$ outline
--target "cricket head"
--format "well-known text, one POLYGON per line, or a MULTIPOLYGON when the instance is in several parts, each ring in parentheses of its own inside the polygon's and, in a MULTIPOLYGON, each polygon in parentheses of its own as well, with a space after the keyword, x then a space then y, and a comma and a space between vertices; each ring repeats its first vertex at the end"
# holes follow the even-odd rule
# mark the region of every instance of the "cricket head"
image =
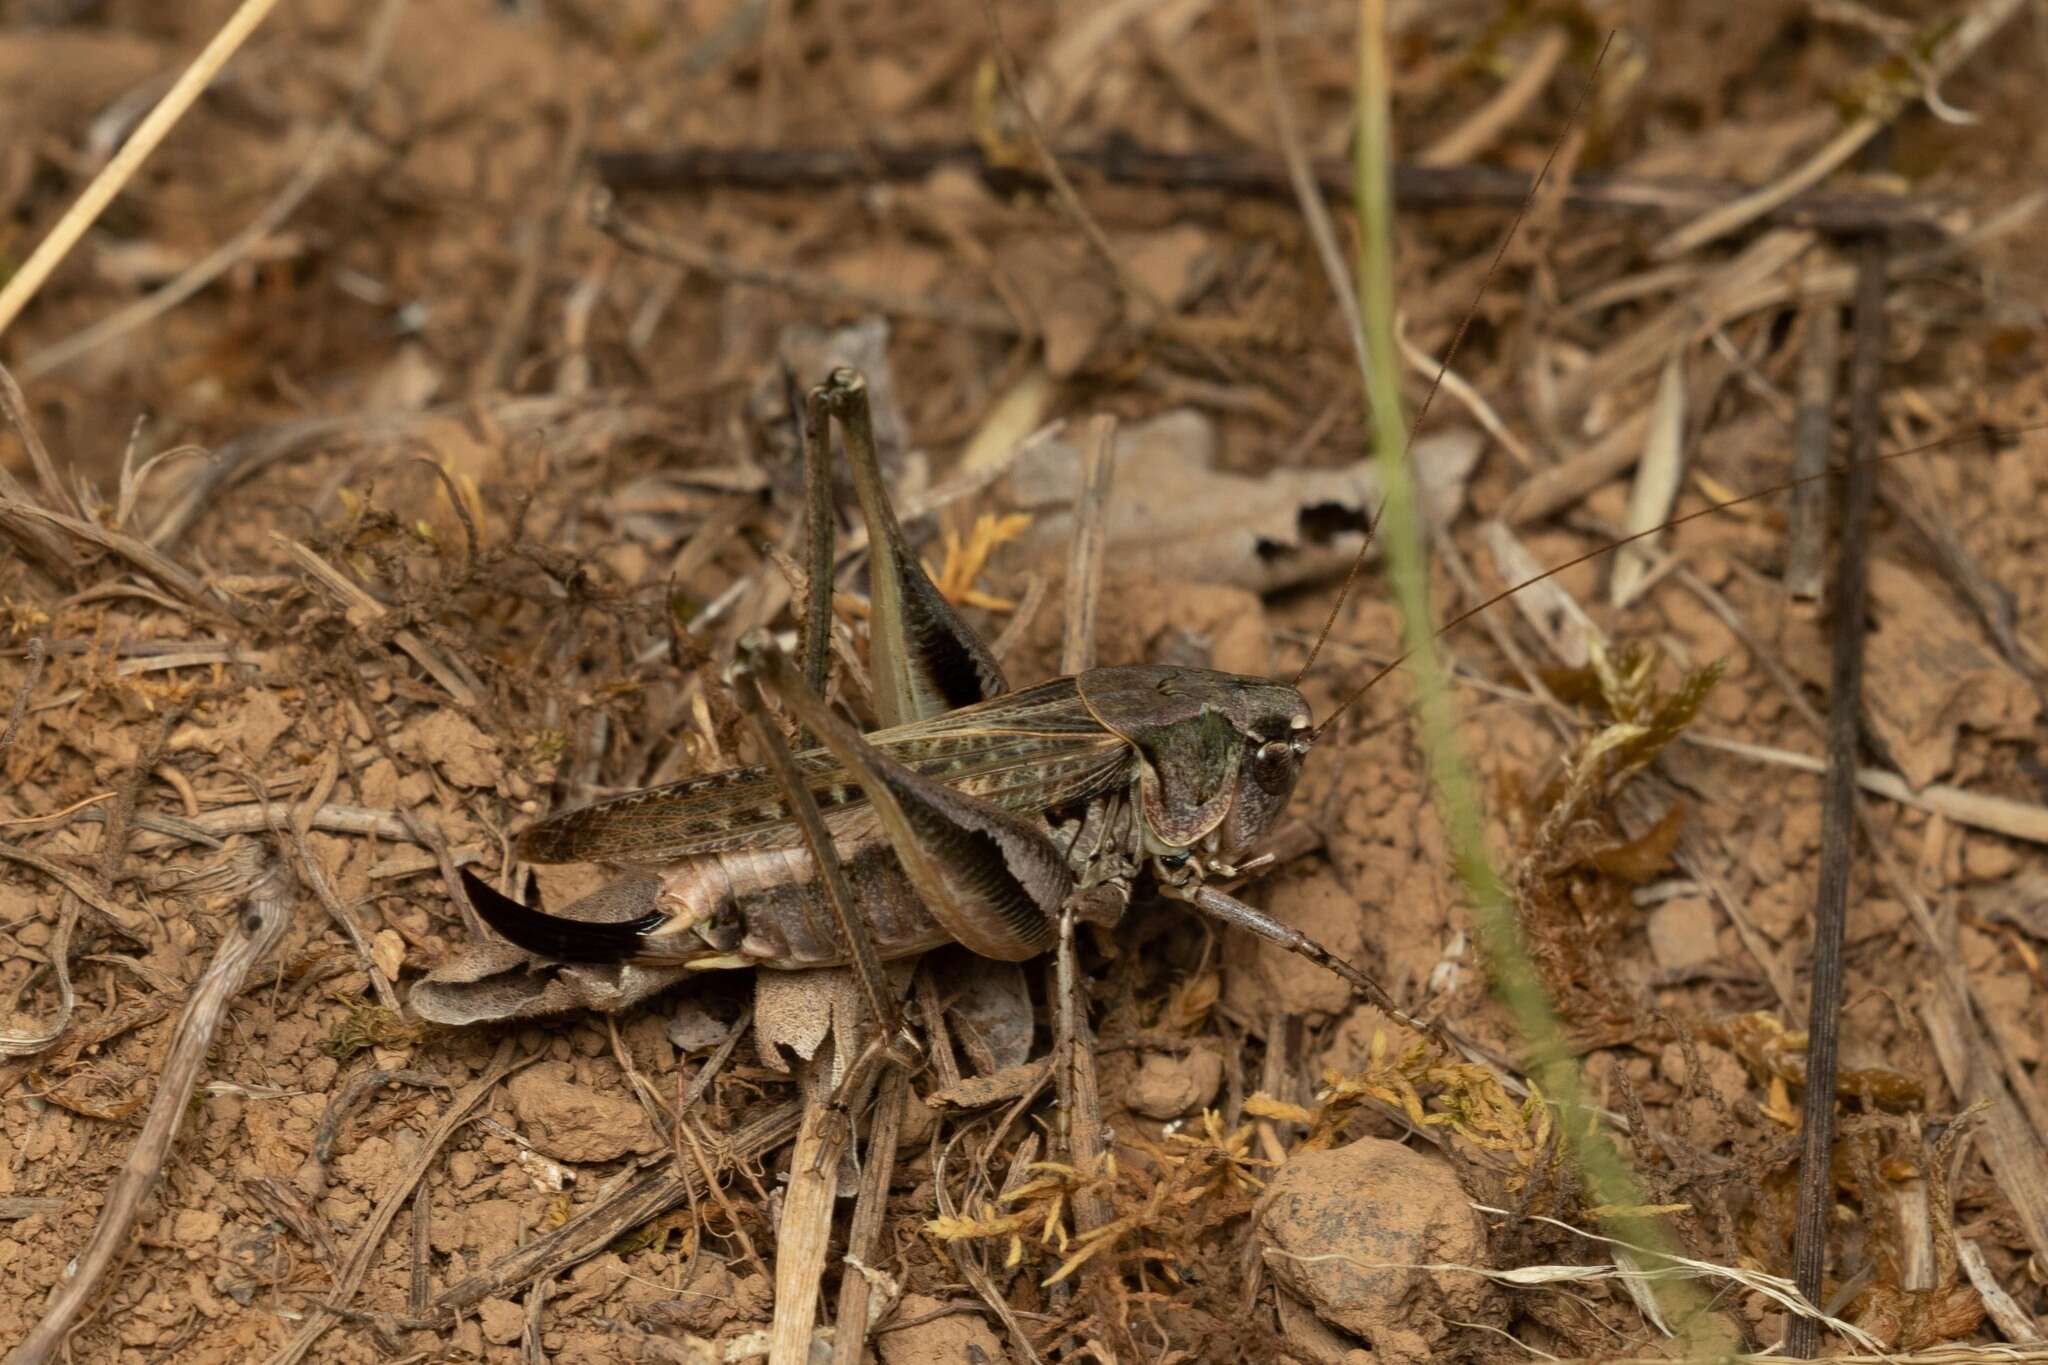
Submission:
POLYGON ((1248 849, 1274 824, 1289 801, 1313 738, 1308 704, 1294 687, 1263 678, 1165 666, 1130 666, 1092 669, 1077 680, 1081 699, 1097 721, 1132 745, 1138 758, 1137 803, 1153 852, 1166 853, 1200 847, 1224 860, 1234 859, 1248 849))

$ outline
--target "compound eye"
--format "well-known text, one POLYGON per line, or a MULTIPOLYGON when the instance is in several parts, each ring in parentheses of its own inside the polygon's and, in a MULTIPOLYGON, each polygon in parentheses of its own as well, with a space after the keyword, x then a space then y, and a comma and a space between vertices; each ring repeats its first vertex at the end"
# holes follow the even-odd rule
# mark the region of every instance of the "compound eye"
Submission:
POLYGON ((1161 855, 1159 860, 1162 866, 1169 870, 1178 870, 1188 863, 1191 854, 1185 851, 1178 851, 1161 855))
POLYGON ((1291 758, 1294 752, 1294 746, 1290 741, 1277 740, 1262 744, 1257 753, 1257 758, 1263 762, 1272 763, 1291 758))

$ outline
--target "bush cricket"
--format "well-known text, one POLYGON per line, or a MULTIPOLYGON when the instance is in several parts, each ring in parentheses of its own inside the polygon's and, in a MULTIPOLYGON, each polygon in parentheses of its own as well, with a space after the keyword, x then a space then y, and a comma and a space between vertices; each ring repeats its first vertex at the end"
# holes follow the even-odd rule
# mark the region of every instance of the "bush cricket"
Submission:
POLYGON ((884 489, 860 374, 840 368, 808 394, 802 428, 811 565, 801 675, 764 631, 742 639, 731 677, 766 761, 611 798, 551 817, 517 837, 520 855, 533 862, 598 861, 646 870, 586 899, 603 903, 604 921, 528 908, 465 871, 465 886, 484 921, 513 944, 559 963, 671 965, 688 969, 854 967, 877 1030, 873 1045, 907 1062, 917 1055, 880 965, 955 941, 986 957, 1021 962, 1050 949, 1063 914, 1113 924, 1146 876, 1164 895, 1307 956, 1405 1020, 1372 978, 1284 924, 1207 884, 1271 860, 1242 861, 1283 812, 1317 734, 1304 697, 1290 684, 1199 669, 1148 665, 1099 667, 1013 693, 988 647, 947 603, 910 549, 884 489), (881 728, 863 737, 823 702, 833 547, 829 427, 841 429, 872 551, 872 669, 881 728), (763 705, 763 691, 774 695, 817 744, 792 755, 763 705))

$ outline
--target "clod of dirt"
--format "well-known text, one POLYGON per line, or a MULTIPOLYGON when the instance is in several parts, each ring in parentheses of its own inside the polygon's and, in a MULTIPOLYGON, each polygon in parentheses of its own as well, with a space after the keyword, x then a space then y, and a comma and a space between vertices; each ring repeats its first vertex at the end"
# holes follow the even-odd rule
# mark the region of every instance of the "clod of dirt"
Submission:
POLYGON ((575 1083, 570 1063, 545 1061, 517 1074, 508 1084, 515 1112, 537 1145, 551 1155, 570 1162, 604 1162, 632 1153, 643 1154, 656 1150, 660 1144, 643 1110, 631 1097, 600 1092, 575 1083))
POLYGON ((1147 1055, 1139 1067, 1124 1098, 1126 1106, 1135 1114, 1162 1121, 1180 1117, 1208 1105, 1214 1098, 1221 1083, 1224 1067, 1222 1055, 1209 1048, 1194 1048, 1185 1055, 1158 1053, 1147 1055))
POLYGON ((435 764, 451 783, 469 788, 494 788, 503 778, 503 768, 496 754, 496 742, 458 712, 437 709, 405 727, 393 740, 397 752, 435 764))
POLYGON ((1719 956, 1718 915, 1704 898, 1688 897, 1673 900, 1654 908, 1648 916, 1647 931, 1651 953, 1659 968, 1670 974, 1685 973, 1711 962, 1719 956))
MULTIPOLYGON (((1009 1359, 998 1338, 980 1316, 955 1312, 907 1327, 880 1332, 872 1338, 884 1365, 925 1365, 929 1362, 963 1362, 976 1360, 975 1349, 992 1365, 1001 1365, 1009 1359)), ((910 1293, 899 1302, 896 1321, 912 1322, 947 1309, 946 1301, 910 1293)))
POLYGON ((188 723, 179 727, 172 735, 169 746, 173 752, 199 750, 216 755, 232 744, 237 744, 252 762, 264 759, 277 739, 291 728, 293 721, 274 692, 259 688, 251 691, 234 712, 232 720, 222 724, 205 726, 188 723))
POLYGON ((1295 1155, 1273 1177, 1257 1220, 1263 1259, 1283 1289, 1303 1299, 1323 1320, 1368 1342, 1379 1365, 1448 1359, 1453 1322, 1499 1322, 1505 1315, 1498 1290, 1477 1273, 1418 1269, 1429 1264, 1486 1265, 1488 1257, 1486 1231, 1446 1162, 1385 1139, 1367 1138, 1341 1148, 1295 1155))
POLYGON ((484 1339, 493 1344, 503 1346, 519 1342, 524 1329, 525 1314, 517 1305, 502 1299, 488 1299, 477 1307, 484 1339))

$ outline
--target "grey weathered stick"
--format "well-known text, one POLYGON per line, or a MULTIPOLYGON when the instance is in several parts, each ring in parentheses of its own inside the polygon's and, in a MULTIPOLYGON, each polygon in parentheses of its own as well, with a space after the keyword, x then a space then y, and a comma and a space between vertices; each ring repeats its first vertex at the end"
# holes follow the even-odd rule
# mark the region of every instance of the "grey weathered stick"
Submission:
POLYGON ((1811 480, 1793 488, 1790 510, 1785 584, 1794 597, 1811 600, 1819 597, 1823 586, 1827 520, 1826 481, 1814 477, 1827 468, 1830 458, 1837 371, 1839 367, 1840 316, 1834 304, 1821 304, 1810 311, 1798 383, 1798 403, 1794 431, 1794 477, 1811 480))
POLYGON ((60 1288, 38 1324, 8 1358, 8 1365, 38 1365, 55 1357, 105 1272, 124 1248, 140 1208, 156 1182, 185 1117, 191 1112, 191 1098, 216 1030, 249 971, 272 950, 288 925, 295 887, 283 865, 272 860, 261 869, 209 965, 194 987, 174 1031, 149 1114, 109 1192, 91 1241, 77 1259, 75 1273, 60 1288))
POLYGON ((905 1102, 913 1102, 908 1071, 893 1067, 884 1072, 873 1109, 861 1182, 848 1234, 845 1258, 848 1263, 842 1278, 835 1322, 833 1365, 861 1365, 867 1340, 871 1284, 853 1263, 871 1261, 876 1240, 880 1233, 890 1184, 893 1176, 905 1102))
POLYGON ((1076 529, 1070 552, 1065 605, 1066 611, 1060 672, 1074 676, 1094 666, 1096 626, 1101 573, 1106 541, 1106 513, 1114 473, 1117 418, 1102 413, 1091 420, 1088 440, 1084 446, 1079 497, 1076 506, 1076 529))
MULTIPOLYGON (((1055 1002, 1055 1076, 1059 1107, 1060 1133, 1069 1162, 1090 1180, 1100 1172, 1104 1149, 1093 1036, 1076 957, 1073 914, 1070 907, 1062 912, 1059 941, 1052 976, 1053 998, 1055 1002)), ((1113 1215, 1108 1200, 1093 1188, 1076 1189, 1072 1199, 1076 1233, 1086 1233, 1109 1222, 1113 1215)))
MULTIPOLYGON (((1874 457, 1879 435, 1879 388, 1885 345, 1886 239, 1874 236, 1860 244, 1851 376, 1851 467, 1845 478, 1841 546, 1831 612, 1832 658, 1826 750, 1821 863, 1814 933, 1807 1084, 1803 1117, 1803 1143, 1793 1254, 1795 1282, 1809 1302, 1820 1302, 1826 1262, 1829 1216, 1834 1206, 1831 1160, 1843 971, 1843 949, 1856 797, 1857 749, 1861 701, 1870 519, 1874 498, 1874 457)), ((1788 1326, 1787 1351, 1797 1358, 1812 1358, 1819 1346, 1819 1322, 1799 1315, 1788 1326)))

